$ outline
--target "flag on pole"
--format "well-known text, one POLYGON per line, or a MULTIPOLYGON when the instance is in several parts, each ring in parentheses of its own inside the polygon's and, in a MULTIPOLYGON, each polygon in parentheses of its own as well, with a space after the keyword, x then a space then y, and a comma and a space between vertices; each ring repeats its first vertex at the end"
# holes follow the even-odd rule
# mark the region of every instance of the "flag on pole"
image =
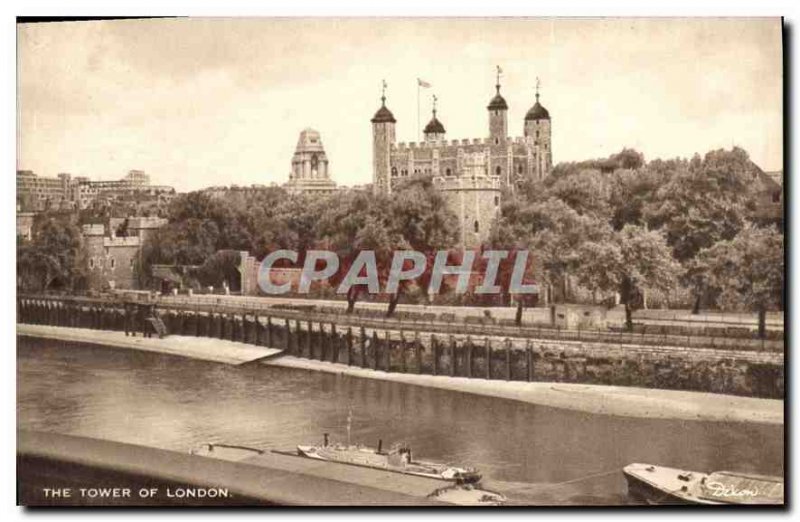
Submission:
POLYGON ((425 88, 430 88, 432 85, 429 83, 419 78, 418 79, 418 86, 425 88))

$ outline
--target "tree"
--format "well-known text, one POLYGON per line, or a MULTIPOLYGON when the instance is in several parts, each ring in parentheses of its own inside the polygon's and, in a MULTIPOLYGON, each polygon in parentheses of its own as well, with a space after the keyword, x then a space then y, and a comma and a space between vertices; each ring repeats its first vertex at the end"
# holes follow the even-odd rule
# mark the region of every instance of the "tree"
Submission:
POLYGON ((611 210, 609 205, 610 187, 604 175, 597 170, 586 169, 556 179, 547 189, 547 194, 562 201, 581 215, 587 215, 606 220, 610 218, 611 210))
POLYGON ((698 257, 707 268, 709 285, 718 292, 716 301, 722 308, 751 310, 758 312, 758 334, 762 339, 765 335, 766 312, 770 310, 782 309, 785 272, 783 237, 775 228, 759 228, 748 224, 733 240, 720 241, 710 248, 703 250, 698 257))
POLYGON ((521 198, 512 198, 501 207, 501 214, 491 232, 490 241, 495 248, 509 250, 528 250, 534 252, 537 265, 536 272, 542 275, 540 283, 550 286, 562 285, 564 297, 568 294, 568 275, 577 269, 582 260, 579 254, 579 248, 586 241, 600 241, 605 233, 606 223, 592 214, 581 214, 560 199, 551 197, 544 201, 531 203, 521 198))
MULTIPOLYGON (((396 239, 396 249, 407 248, 423 253, 426 257, 426 269, 416 282, 427 296, 427 288, 430 281, 432 264, 437 250, 450 249, 458 243, 460 228, 458 218, 450 209, 441 192, 436 189, 430 176, 412 178, 398 186, 391 200, 389 211, 389 228, 396 239)), ((389 305, 387 311, 387 316, 393 315, 400 298, 410 285, 410 281, 401 281, 397 292, 389 296, 389 305)), ((411 267, 404 265, 404 270, 411 267)))
POLYGON ((68 219, 45 216, 35 224, 32 241, 21 242, 17 250, 17 270, 21 286, 24 291, 46 291, 57 288, 73 291, 85 283, 86 271, 86 262, 81 243, 81 233, 79 228, 68 219))
POLYGON ((690 162, 676 165, 677 169, 655 194, 655 198, 642 210, 646 220, 652 227, 662 229, 676 259, 685 266, 681 281, 692 289, 695 299, 694 312, 698 311, 706 289, 699 265, 690 262, 700 251, 720 241, 732 239, 744 226, 754 201, 753 183, 758 169, 749 159, 747 153, 738 147, 730 151, 720 150, 708 152, 702 160, 696 155, 690 162))
POLYGON ((662 233, 655 231, 649 231, 642 227, 634 225, 627 225, 620 231, 608 230, 608 234, 602 241, 588 241, 578 249, 582 261, 578 269, 578 280, 591 289, 619 292, 621 299, 625 306, 626 318, 626 328, 632 331, 632 312, 640 302, 642 289, 646 287, 668 291, 674 287, 678 273, 679 267, 673 259, 662 233))
POLYGON ((229 250, 221 250, 211 255, 203 264, 192 271, 197 280, 204 286, 222 287, 226 283, 231 291, 236 291, 240 290, 241 271, 240 273, 241 257, 239 251, 229 250))
MULTIPOLYGON (((375 250, 377 264, 382 274, 389 270, 385 266, 395 246, 401 243, 402 239, 392 232, 389 225, 389 217, 386 211, 390 204, 387 196, 355 192, 335 196, 323 208, 314 231, 317 246, 334 251, 340 260, 339 268, 335 274, 328 279, 331 285, 338 287, 343 281, 361 251, 366 250, 375 250)), ((359 297, 365 290, 365 285, 352 285, 348 290, 346 297, 348 302, 347 313, 352 313, 359 297)), ((358 276, 365 276, 363 268, 358 276)))

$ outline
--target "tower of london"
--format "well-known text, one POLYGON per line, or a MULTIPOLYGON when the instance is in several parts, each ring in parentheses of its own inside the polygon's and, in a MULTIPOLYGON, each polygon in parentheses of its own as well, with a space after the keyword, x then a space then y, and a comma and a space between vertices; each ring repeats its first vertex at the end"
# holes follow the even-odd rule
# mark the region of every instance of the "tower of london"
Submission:
POLYGON ((505 188, 512 190, 524 180, 540 180, 549 175, 552 169, 551 130, 551 119, 548 111, 539 101, 538 85, 535 102, 524 118, 521 137, 509 137, 508 132, 508 106, 500 91, 499 74, 495 94, 486 108, 488 115, 488 132, 486 137, 447 141, 445 125, 438 118, 435 105, 431 119, 424 129, 424 138, 422 142, 397 143, 395 129, 397 121, 386 105, 385 91, 381 98, 381 106, 371 120, 373 129, 373 189, 389 195, 397 184, 410 177, 423 175, 432 176, 434 183, 444 194, 449 206, 459 218, 461 226, 461 245, 467 248, 477 247, 488 238, 491 224, 500 207, 501 192, 505 188))

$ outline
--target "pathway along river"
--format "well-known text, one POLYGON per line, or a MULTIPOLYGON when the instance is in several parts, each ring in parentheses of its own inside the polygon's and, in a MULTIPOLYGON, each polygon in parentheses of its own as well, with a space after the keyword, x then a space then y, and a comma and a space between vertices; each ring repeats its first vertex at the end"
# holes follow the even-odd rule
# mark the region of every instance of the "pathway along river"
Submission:
POLYGON ((379 440, 408 442, 419 458, 474 465, 493 481, 524 493, 537 504, 630 504, 621 472, 603 475, 589 480, 572 480, 616 469, 635 461, 703 471, 726 469, 783 476, 783 426, 628 418, 583 413, 467 394, 318 372, 271 367, 258 364, 236 367, 150 353, 18 338, 18 423, 20 428, 94 437, 186 452, 203 442, 223 442, 265 448, 292 449, 296 444, 320 442, 324 431, 343 439, 348 408, 353 410, 353 440, 373 445, 379 440))

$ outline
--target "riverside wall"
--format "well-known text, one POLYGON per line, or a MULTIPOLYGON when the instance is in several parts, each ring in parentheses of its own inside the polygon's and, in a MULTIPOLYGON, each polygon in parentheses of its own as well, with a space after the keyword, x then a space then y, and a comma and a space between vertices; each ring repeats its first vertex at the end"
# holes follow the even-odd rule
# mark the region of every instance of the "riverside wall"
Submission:
MULTIPOLYGON (((782 352, 688 347, 663 345, 616 344, 612 342, 575 341, 494 335, 446 334, 404 330, 400 322, 397 328, 371 328, 337 324, 331 321, 294 319, 266 313, 220 313, 161 308, 157 311, 169 333, 222 339, 281 349, 294 356, 384 371, 515 381, 580 383, 696 391, 780 399, 784 397, 784 357, 782 352)), ((120 306, 53 300, 19 299, 16 319, 23 323, 115 330, 135 327, 141 331, 147 327, 143 317, 132 317, 120 306)))

